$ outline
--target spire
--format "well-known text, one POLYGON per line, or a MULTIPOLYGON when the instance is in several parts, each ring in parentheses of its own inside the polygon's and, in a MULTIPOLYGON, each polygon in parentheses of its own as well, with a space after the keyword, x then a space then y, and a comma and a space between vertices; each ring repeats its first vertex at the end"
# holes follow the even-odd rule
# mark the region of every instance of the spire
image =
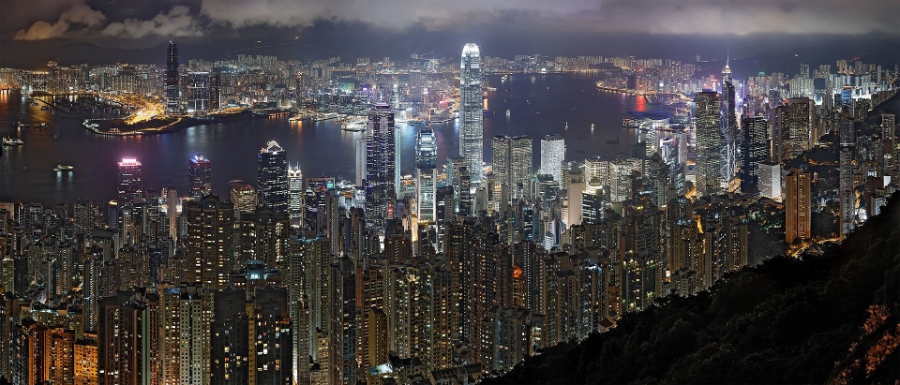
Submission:
POLYGON ((727 51, 726 56, 726 64, 722 71, 724 73, 731 73, 730 64, 730 53, 731 52, 727 51))

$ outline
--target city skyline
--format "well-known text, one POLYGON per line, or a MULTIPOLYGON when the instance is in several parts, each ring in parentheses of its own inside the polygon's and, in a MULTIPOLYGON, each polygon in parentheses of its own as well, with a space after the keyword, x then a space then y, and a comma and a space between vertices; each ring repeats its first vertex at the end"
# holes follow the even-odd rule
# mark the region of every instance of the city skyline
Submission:
POLYGON ((0 66, 0 384, 121 384, 446 385, 509 383, 735 382, 816 383, 890 382, 900 374, 891 364, 900 353, 897 259, 900 177, 900 58, 887 53, 896 37, 885 0, 862 5, 827 0, 814 6, 794 0, 763 0, 757 3, 643 0, 405 2, 318 2, 210 0, 127 4, 97 0, 37 0, 33 7, 10 6, 20 18, 0 27, 0 45, 18 52, 51 49, 21 62, 43 60, 42 67, 0 66), (655 42, 643 48, 597 53, 616 34, 635 35, 618 43, 634 46, 649 35, 655 42), (745 43, 766 31, 788 40, 754 53, 745 43), (103 62, 128 41, 134 49, 128 59, 103 62), (360 26, 317 41, 325 26, 360 26), (63 55, 73 44, 84 52, 63 55))

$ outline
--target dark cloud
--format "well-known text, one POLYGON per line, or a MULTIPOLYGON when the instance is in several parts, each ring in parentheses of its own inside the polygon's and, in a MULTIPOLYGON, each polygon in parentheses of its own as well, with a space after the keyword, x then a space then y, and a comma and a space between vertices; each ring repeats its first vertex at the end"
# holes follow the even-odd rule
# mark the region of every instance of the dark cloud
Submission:
POLYGON ((114 0, 4 0, 0 37, 22 40, 69 39, 85 41, 107 39, 179 38, 213 36, 240 36, 248 33, 276 39, 292 35, 304 35, 308 29, 323 21, 361 23, 372 27, 395 32, 426 31, 467 34, 471 31, 537 31, 559 35, 621 33, 747 36, 760 33, 794 35, 824 34, 859 35, 876 32, 900 36, 900 24, 895 21, 900 11, 900 0, 537 0, 194 0, 184 1, 168 0, 146 1, 114 0))

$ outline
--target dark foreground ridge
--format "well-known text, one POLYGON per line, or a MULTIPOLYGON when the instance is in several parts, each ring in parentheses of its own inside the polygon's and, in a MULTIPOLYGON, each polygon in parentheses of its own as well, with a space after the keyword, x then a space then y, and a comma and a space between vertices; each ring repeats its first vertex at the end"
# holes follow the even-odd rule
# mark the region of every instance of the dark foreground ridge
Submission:
POLYGON ((867 383, 900 384, 900 245, 900 199, 896 196, 879 217, 874 218, 838 246, 828 247, 822 256, 805 256, 802 260, 779 257, 733 274, 707 292, 690 298, 666 298, 657 306, 643 312, 626 315, 611 332, 593 335, 581 343, 566 343, 547 349, 540 355, 528 358, 505 376, 485 381, 489 384, 566 383, 591 384, 620 383, 835 383, 867 383))

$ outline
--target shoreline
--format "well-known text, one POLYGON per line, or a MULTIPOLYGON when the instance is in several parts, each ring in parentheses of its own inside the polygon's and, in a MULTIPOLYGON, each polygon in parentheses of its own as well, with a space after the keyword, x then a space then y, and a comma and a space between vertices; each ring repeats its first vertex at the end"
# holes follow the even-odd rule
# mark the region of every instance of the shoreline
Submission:
POLYGON ((157 119, 129 126, 124 124, 121 119, 97 119, 73 117, 66 118, 84 119, 81 125, 86 129, 97 135, 110 136, 132 136, 155 135, 173 133, 177 133, 184 129, 209 124, 214 124, 261 118, 267 118, 270 113, 260 114, 249 111, 242 111, 241 113, 218 116, 212 118, 182 117, 174 121, 169 121, 157 119), (129 131, 118 131, 117 123, 122 123, 122 126, 127 127, 129 131), (95 127, 88 126, 88 122, 97 122, 95 127), (107 127, 101 128, 101 124, 107 127))

